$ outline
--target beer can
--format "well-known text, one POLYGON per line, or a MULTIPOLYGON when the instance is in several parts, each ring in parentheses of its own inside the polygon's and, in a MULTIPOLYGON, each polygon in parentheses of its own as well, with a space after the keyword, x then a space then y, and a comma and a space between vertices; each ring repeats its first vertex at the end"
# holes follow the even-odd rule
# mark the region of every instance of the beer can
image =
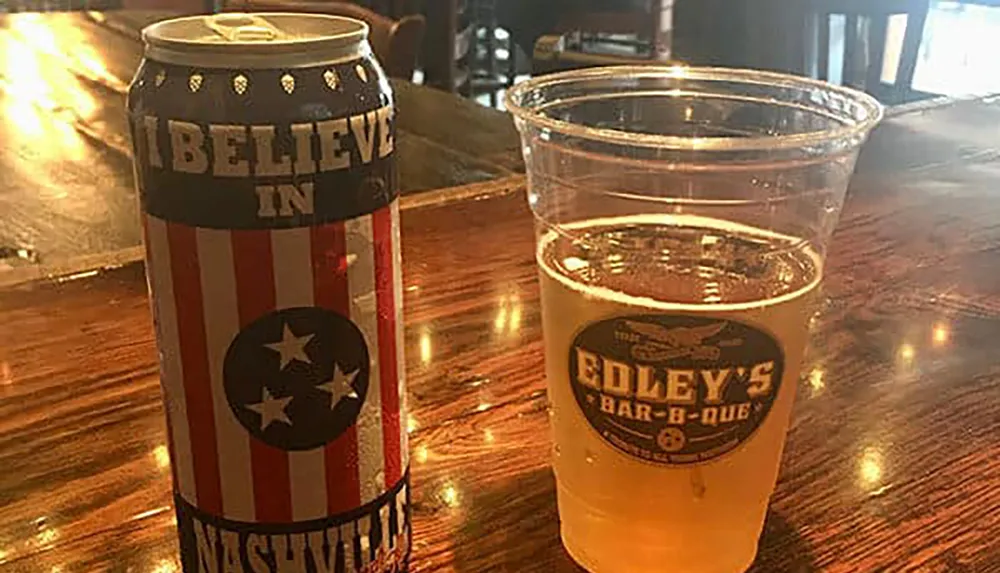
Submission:
POLYGON ((128 111, 147 252, 146 265, 158 344, 183 570, 189 572, 396 572, 408 569, 411 533, 405 420, 397 170, 394 158, 394 104, 390 84, 367 44, 367 25, 356 20, 320 14, 232 13, 166 20, 144 29, 145 57, 129 90, 128 111))

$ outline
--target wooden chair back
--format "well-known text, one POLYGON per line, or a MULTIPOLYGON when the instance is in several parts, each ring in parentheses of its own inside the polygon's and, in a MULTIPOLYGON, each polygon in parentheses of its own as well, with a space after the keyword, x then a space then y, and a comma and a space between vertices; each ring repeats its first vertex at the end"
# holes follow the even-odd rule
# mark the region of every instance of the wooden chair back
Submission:
POLYGON ((470 4, 473 0, 428 0, 423 3, 423 12, 427 20, 427 37, 424 43, 422 63, 425 76, 424 83, 435 88, 468 96, 471 88, 471 62, 476 26, 470 4))
POLYGON ((406 4, 405 0, 354 0, 354 2, 377 13, 393 18, 401 17, 406 4))
POLYGON ((226 11, 291 12, 322 13, 350 17, 364 21, 370 26, 369 41, 375 54, 390 77, 412 80, 424 35, 425 27, 424 17, 420 15, 407 15, 398 20, 393 20, 361 6, 344 2, 326 2, 302 0, 239 0, 227 4, 226 11))

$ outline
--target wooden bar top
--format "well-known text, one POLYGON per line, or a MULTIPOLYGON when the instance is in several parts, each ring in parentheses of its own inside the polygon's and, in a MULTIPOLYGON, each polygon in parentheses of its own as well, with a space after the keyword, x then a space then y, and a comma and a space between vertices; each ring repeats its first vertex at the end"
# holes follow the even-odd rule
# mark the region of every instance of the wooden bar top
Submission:
MULTIPOLYGON (((814 325, 812 349, 802 374, 785 456, 754 572, 854 572, 887 571, 992 573, 1000 570, 1000 373, 996 340, 1000 337, 1000 161, 995 134, 1000 104, 986 100, 909 110, 888 120, 866 147, 837 232, 827 271, 825 304, 814 325)), ((521 176, 403 199, 406 354, 409 395, 414 524, 413 572, 577 571, 560 546, 549 450, 538 295, 532 245, 532 220, 523 196, 521 176)), ((29 283, 0 290, 0 568, 4 571, 177 571, 176 543, 154 341, 141 265, 136 264, 73 279, 29 283)))
MULTIPOLYGON (((753 573, 872 572, 993 573, 1000 571, 1000 155, 1000 100, 943 101, 895 110, 863 150, 826 271, 825 301, 815 323, 778 483, 753 573)), ((137 57, 135 31, 148 17, 126 13, 0 16, 0 108, 6 109, 0 128, 8 144, 0 150, 0 239, 45 236, 44 223, 64 232, 49 243, 60 248, 79 245, 94 265, 67 276, 15 283, 0 287, 0 572, 178 572, 179 566, 155 347, 142 264, 113 256, 135 223, 130 169, 113 116, 137 57), (94 180, 77 158, 54 155, 29 136, 64 132, 66 149, 83 133, 91 172, 111 174, 114 191, 78 183, 94 180), (17 56, 64 65, 47 69, 95 98, 47 93, 28 67, 18 67, 17 56), (85 206, 100 196, 121 216, 103 219, 85 206), (104 46, 99 67, 87 58, 94 45, 104 46), (105 229, 114 240, 103 244, 93 228, 105 229)), ((414 528, 412 572, 578 572, 559 544, 554 484, 550 469, 543 354, 531 219, 510 118, 399 83, 399 100, 410 104, 399 154, 405 171, 423 191, 402 197, 405 327, 414 528)))

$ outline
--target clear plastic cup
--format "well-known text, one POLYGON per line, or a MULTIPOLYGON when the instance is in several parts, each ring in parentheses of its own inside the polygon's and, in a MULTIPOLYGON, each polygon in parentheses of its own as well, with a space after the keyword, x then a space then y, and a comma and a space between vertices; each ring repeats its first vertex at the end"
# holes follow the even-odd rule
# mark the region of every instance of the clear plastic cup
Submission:
POLYGON ((737 573, 752 564, 782 452, 814 300, 823 275, 824 261, 860 146, 882 116, 882 106, 866 94, 812 80, 760 71, 643 66, 588 69, 539 77, 511 88, 506 101, 521 134, 528 178, 528 199, 535 216, 548 382, 562 541, 573 558, 592 573, 737 573))

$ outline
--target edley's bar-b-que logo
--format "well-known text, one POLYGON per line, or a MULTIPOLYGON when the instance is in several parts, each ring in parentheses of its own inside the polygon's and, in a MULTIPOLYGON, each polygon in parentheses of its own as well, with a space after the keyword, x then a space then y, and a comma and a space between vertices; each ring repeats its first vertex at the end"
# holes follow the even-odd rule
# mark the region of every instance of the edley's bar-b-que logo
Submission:
POLYGON ((749 438, 763 423, 777 396, 783 373, 784 359, 781 347, 769 334, 739 322, 706 317, 674 315, 643 315, 611 318, 588 325, 576 337, 570 349, 569 363, 571 386, 582 412, 602 438, 620 451, 647 462, 668 465, 696 463, 719 457, 749 438))

